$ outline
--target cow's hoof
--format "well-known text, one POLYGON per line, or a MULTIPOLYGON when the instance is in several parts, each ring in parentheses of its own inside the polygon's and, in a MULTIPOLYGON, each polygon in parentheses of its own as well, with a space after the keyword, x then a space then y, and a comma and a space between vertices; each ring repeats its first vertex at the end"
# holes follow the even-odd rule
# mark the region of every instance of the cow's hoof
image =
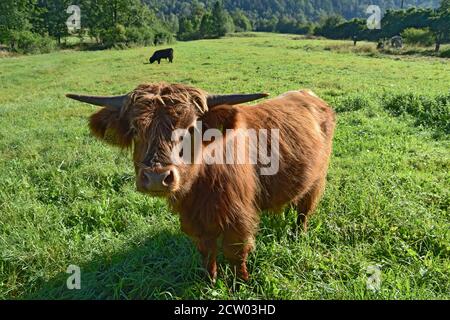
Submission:
POLYGON ((214 286, 216 284, 217 280, 217 272, 216 272, 212 274, 211 273, 207 273, 207 277, 211 284, 212 285, 214 286))
POLYGON ((246 272, 244 273, 243 273, 239 275, 239 279, 244 282, 248 282, 250 278, 249 274, 246 272))

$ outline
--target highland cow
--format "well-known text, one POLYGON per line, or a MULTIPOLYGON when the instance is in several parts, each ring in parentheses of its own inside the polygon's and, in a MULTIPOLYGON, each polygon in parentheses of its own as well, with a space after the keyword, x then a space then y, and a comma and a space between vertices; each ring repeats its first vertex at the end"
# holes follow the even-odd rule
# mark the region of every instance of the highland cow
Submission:
MULTIPOLYGON (((215 281, 217 274, 216 258, 218 247, 218 238, 222 238, 223 253, 243 281, 249 278, 246 262, 249 252, 253 249, 255 235, 259 222, 259 211, 277 212, 287 205, 292 204, 298 212, 298 224, 306 230, 309 217, 315 209, 325 185, 335 123, 335 114, 327 104, 310 91, 306 90, 288 92, 280 96, 252 106, 240 104, 265 97, 265 94, 231 95, 211 95, 187 85, 162 84, 142 84, 129 94, 115 97, 103 97, 67 95, 71 99, 105 107, 90 117, 90 129, 95 136, 121 148, 132 148, 136 175, 137 190, 148 195, 166 198, 170 206, 179 216, 182 230, 194 240, 204 260, 204 264, 211 278, 215 281), (206 129, 215 129, 223 132, 225 140, 230 129, 252 129, 256 130, 279 129, 278 154, 280 163, 277 173, 270 175, 262 175, 259 170, 265 165, 261 163, 223 164, 206 164, 203 160, 185 164, 174 164, 171 155, 180 141, 173 141, 174 130, 182 129, 192 135, 197 129, 196 124, 200 120, 206 129)), ((274 150, 270 138, 267 147, 269 152, 274 150)), ((204 141, 202 145, 214 145, 217 141, 204 141)))

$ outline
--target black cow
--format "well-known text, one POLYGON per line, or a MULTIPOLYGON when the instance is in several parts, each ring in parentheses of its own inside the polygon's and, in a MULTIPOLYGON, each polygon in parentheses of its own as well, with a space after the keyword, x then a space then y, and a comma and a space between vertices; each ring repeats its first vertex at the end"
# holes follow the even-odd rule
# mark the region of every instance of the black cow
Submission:
POLYGON ((156 51, 149 60, 149 61, 152 65, 157 60, 159 65, 161 63, 161 59, 168 59, 171 64, 173 61, 173 56, 174 50, 171 48, 168 49, 165 49, 156 51))

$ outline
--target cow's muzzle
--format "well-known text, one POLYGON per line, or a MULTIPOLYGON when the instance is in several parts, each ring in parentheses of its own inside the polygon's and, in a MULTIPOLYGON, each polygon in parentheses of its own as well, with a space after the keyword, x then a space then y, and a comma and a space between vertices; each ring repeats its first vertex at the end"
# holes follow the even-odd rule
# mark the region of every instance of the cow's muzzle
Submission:
POLYGON ((137 178, 137 188, 139 192, 141 192, 152 195, 161 196, 165 196, 172 192, 177 188, 179 180, 179 176, 178 171, 174 168, 166 167, 168 168, 164 168, 153 170, 145 169, 141 169, 137 178))

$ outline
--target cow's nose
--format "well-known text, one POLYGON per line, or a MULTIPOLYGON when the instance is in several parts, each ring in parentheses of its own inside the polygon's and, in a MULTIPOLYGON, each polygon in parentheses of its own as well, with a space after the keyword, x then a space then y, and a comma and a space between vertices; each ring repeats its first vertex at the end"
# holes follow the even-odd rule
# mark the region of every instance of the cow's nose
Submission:
POLYGON ((158 193, 168 192, 173 184, 175 183, 175 174, 174 170, 169 170, 161 172, 147 171, 143 170, 141 173, 138 185, 138 189, 143 192, 158 193))

